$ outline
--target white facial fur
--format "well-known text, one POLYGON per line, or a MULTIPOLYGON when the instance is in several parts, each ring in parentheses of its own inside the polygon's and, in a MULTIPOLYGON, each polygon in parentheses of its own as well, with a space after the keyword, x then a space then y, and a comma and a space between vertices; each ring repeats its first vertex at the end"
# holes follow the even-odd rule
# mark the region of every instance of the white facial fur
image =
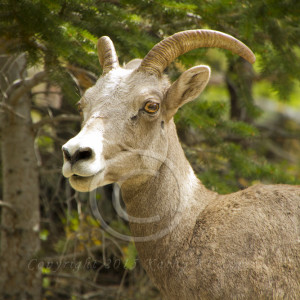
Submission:
POLYGON ((69 179, 72 186, 79 191, 88 191, 103 185, 128 179, 141 180, 143 171, 148 172, 156 172, 166 156, 167 147, 166 128, 162 124, 163 120, 162 105, 161 105, 168 82, 145 74, 137 73, 132 70, 118 68, 101 77, 93 87, 87 90, 80 102, 83 110, 83 125, 81 131, 73 138, 66 143, 63 147, 69 154, 64 156, 63 175, 69 179), (156 114, 150 115, 143 110, 145 103, 151 100, 160 104, 160 109, 156 114), (146 155, 141 155, 142 151, 147 151, 146 155), (79 151, 88 151, 82 155, 79 151), (132 174, 132 170, 136 170, 136 174, 132 174))

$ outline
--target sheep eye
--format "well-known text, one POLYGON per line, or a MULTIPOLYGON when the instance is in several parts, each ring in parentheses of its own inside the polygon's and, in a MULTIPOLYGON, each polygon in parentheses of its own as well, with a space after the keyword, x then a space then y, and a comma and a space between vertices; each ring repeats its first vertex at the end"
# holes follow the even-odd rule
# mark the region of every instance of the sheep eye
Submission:
POLYGON ((144 107, 144 109, 145 111, 150 114, 155 114, 159 109, 159 103, 151 101, 147 101, 144 107))

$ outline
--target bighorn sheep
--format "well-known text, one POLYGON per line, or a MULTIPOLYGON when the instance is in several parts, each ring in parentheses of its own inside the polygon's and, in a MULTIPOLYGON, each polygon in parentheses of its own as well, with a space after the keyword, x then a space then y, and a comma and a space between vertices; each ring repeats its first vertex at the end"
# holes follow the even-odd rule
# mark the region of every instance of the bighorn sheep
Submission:
POLYGON ((191 30, 178 33, 163 40, 154 47, 143 60, 135 60, 121 69, 112 41, 106 36, 98 40, 98 56, 103 69, 103 74, 94 86, 86 91, 79 103, 83 116, 82 130, 63 146, 64 161, 63 173, 77 191, 89 191, 112 182, 119 183, 129 217, 131 231, 135 241, 141 263, 165 299, 300 299, 300 187, 285 185, 257 185, 229 195, 220 195, 205 188, 195 175, 184 154, 177 135, 173 117, 179 107, 197 97, 207 84, 210 74, 210 68, 202 65, 187 70, 172 85, 162 71, 178 56, 198 47, 215 47, 227 49, 253 63, 256 57, 244 44, 227 34, 210 30, 191 30))

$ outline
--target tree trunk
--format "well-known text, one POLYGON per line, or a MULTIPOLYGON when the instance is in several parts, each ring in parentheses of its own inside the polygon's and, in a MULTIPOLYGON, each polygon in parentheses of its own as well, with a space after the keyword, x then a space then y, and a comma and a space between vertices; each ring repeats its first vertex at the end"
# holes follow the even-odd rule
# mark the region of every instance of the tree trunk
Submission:
MULTIPOLYGON (((15 80, 20 79, 26 68, 26 60, 24 55, 14 59, 10 56, 0 56, 0 63, 1 73, 0 84, 2 101, 1 106, 3 111, 1 120, 3 183, 3 199, 1 207, 1 248, 0 267, 1 271, 0 282, 0 291, 1 299, 7 299, 14 300, 29 299, 40 300, 41 296, 41 273, 37 268, 33 268, 30 264, 31 259, 36 255, 40 248, 39 229, 40 220, 39 199, 39 186, 37 164, 34 149, 34 142, 35 136, 33 131, 30 111, 31 105, 30 95, 26 92, 14 98, 13 102, 4 92, 15 80)), ((11 94, 16 90, 13 90, 8 93, 11 94)))
POLYGON ((240 58, 235 63, 231 63, 228 71, 226 75, 226 82, 227 86, 230 96, 230 118, 233 120, 251 122, 255 112, 253 101, 252 92, 252 86, 254 74, 251 64, 244 60, 240 58))

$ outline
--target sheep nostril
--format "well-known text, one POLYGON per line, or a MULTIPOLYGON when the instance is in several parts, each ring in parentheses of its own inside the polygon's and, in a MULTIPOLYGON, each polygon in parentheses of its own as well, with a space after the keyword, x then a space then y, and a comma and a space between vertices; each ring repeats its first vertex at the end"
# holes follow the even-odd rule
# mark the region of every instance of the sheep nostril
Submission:
POLYGON ((64 157, 67 161, 70 161, 71 159, 71 155, 67 149, 66 148, 62 148, 63 153, 64 157))
POLYGON ((79 161, 91 159, 93 155, 93 151, 92 149, 88 147, 84 148, 80 148, 72 154, 65 148, 63 147, 62 149, 65 160, 71 163, 72 165, 79 161))
POLYGON ((92 149, 88 148, 86 149, 80 150, 78 154, 77 155, 77 160, 81 160, 88 159, 92 157, 92 149))
POLYGON ((88 148, 82 148, 76 151, 71 157, 71 164, 75 164, 76 162, 84 160, 88 160, 88 159, 92 158, 93 154, 93 150, 91 148, 87 147, 88 148))

